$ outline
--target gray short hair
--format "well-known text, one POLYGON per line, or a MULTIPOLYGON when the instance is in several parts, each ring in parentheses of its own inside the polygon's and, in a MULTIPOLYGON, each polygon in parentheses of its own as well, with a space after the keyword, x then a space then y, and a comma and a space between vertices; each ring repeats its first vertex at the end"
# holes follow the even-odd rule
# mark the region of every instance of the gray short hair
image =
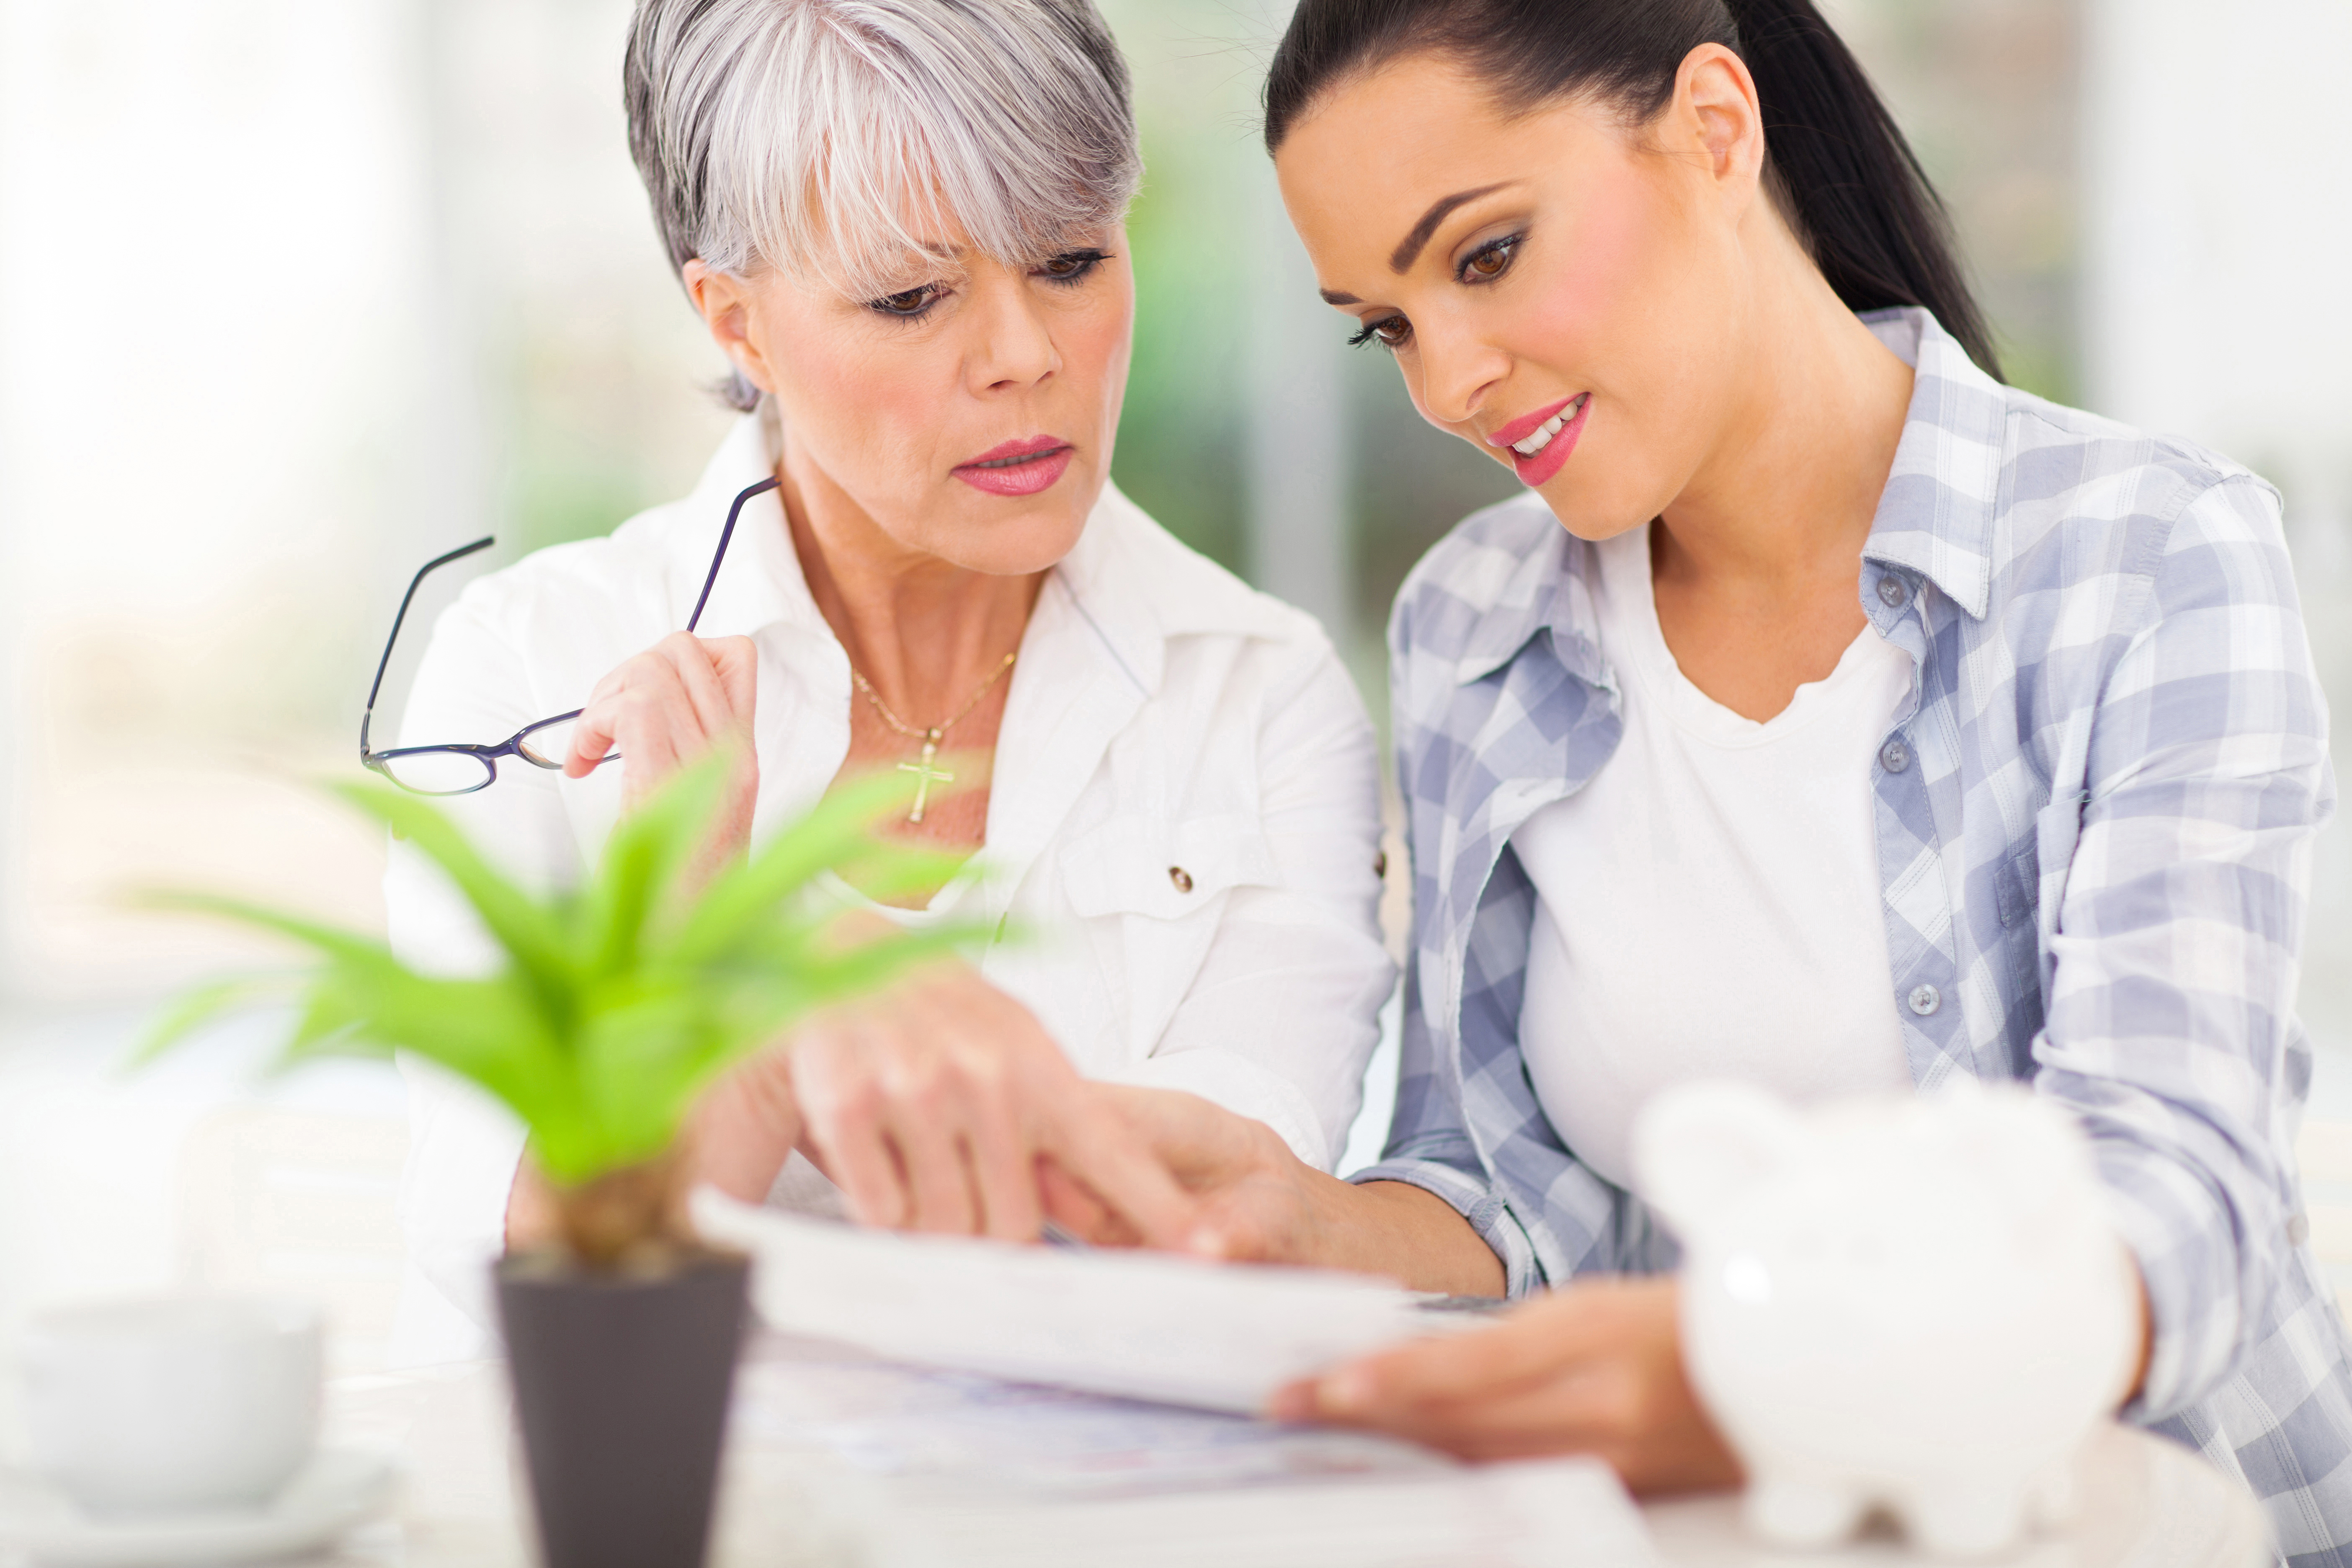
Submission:
POLYGON ((631 147, 674 266, 695 258, 739 277, 762 266, 826 281, 854 298, 869 299, 939 277, 939 258, 923 254, 943 219, 958 223, 978 250, 1008 265, 1033 265, 1067 246, 1070 236, 1118 218, 1139 184, 1140 165, 1125 61, 1090 0, 637 0, 624 67, 631 147))

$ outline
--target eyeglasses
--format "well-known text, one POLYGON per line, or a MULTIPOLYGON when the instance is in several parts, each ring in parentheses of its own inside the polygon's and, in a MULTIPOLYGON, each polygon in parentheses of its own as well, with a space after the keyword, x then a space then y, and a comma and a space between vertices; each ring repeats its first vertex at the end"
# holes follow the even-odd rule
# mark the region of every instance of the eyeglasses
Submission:
MULTIPOLYGON (((498 760, 510 755, 544 770, 562 771, 571 752, 574 725, 584 710, 578 709, 534 722, 496 745, 452 743, 375 751, 369 744, 373 713, 394 646, 418 588, 432 571, 491 546, 495 537, 486 537, 435 558, 418 570, 403 597, 372 684, 362 723, 360 747, 362 764, 414 794, 442 796, 478 792, 496 781, 498 760)), ((772 476, 740 491, 733 500, 707 575, 685 630, 694 633, 711 592, 742 508, 751 499, 777 487, 780 481, 772 476)), ((598 765, 619 759, 616 751, 603 757, 598 765)))

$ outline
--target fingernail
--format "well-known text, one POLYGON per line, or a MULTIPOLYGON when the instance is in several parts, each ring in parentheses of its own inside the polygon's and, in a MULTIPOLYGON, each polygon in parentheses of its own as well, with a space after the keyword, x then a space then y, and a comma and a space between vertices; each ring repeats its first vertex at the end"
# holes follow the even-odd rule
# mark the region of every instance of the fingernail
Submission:
POLYGON ((1202 1228, 1192 1232, 1187 1239, 1187 1250, 1198 1256, 1208 1258, 1223 1258, 1225 1255, 1225 1238, 1222 1233, 1211 1228, 1202 1228))
POLYGON ((1360 1370, 1349 1369, 1321 1379, 1315 1388, 1317 1402, 1328 1412, 1345 1414, 1360 1411, 1370 1404, 1373 1391, 1370 1378, 1360 1370))
POLYGON ((1283 1422, 1304 1422, 1311 1419, 1315 1412, 1315 1402, 1311 1384, 1291 1384, 1277 1390, 1269 1402, 1267 1413, 1272 1419, 1283 1422))

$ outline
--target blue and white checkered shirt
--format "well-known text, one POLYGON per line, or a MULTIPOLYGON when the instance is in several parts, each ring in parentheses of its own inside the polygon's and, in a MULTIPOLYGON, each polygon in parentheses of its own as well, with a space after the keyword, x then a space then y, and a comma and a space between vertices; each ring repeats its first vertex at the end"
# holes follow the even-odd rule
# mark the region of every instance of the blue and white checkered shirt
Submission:
MULTIPOLYGON (((1914 659, 1916 685, 1873 769, 1878 853, 1892 965, 1887 992, 1921 1090, 1961 1075, 2029 1081, 2081 1117, 2150 1294, 2157 1332, 2146 1385, 2124 1415, 2193 1447, 2262 1498, 2292 1563, 2352 1568, 2352 1382, 2343 1327, 2307 1247, 2292 1149, 2312 1058, 2294 1010, 2312 842, 2334 805, 2324 713, 2272 488, 2236 465, 2000 386, 1922 310, 1867 318, 1918 374, 1898 455, 1863 557, 1860 600, 1876 631, 1914 659)), ((1402 1089, 1385 1161, 1353 1178, 1412 1183, 1457 1207, 1503 1259, 1513 1295, 1588 1273, 1671 1268, 1676 1249, 1636 1199, 1580 1164, 1539 1108, 1517 1041, 1536 893, 1507 842, 1533 812, 1581 788, 1609 760, 1622 733, 1617 685, 1594 640, 1595 557, 1531 493, 1469 518, 1428 555, 1402 589, 1391 626, 1395 741, 1414 865, 1414 952, 1407 971, 1402 1089)))

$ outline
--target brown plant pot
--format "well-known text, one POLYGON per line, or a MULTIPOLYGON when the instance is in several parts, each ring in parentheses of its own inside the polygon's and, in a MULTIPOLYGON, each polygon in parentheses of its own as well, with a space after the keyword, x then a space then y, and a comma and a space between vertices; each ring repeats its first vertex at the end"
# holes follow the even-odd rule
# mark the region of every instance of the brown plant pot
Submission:
POLYGON ((528 1257, 507 1258, 496 1267, 497 1285, 517 1413, 526 1452, 545 1568, 699 1568, 704 1562, 737 1357, 742 1337, 749 1265, 741 1257, 697 1252, 659 1274, 640 1278, 528 1257))

